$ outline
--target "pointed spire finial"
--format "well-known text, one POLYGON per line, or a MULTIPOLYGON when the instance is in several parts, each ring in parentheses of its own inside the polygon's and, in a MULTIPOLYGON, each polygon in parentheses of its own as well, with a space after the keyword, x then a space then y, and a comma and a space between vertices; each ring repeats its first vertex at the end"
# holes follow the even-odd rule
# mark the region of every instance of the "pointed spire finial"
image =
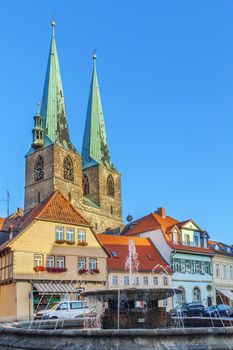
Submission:
POLYGON ((37 102, 37 112, 38 116, 40 113, 40 109, 41 103, 39 102, 37 102))
POLYGON ((93 53, 93 57, 92 55, 93 60, 96 60, 97 59, 97 55, 96 54, 97 49, 96 47, 93 53))
POLYGON ((52 28, 52 32, 54 36, 54 29, 56 25, 55 21, 54 20, 54 16, 52 16, 51 26, 52 28))

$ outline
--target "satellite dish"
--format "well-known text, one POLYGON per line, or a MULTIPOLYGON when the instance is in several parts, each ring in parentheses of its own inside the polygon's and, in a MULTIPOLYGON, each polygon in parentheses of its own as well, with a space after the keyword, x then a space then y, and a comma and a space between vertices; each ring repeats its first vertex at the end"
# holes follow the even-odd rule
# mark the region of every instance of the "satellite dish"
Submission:
POLYGON ((134 221, 133 220, 133 216, 129 214, 127 217, 127 221, 130 222, 134 221))

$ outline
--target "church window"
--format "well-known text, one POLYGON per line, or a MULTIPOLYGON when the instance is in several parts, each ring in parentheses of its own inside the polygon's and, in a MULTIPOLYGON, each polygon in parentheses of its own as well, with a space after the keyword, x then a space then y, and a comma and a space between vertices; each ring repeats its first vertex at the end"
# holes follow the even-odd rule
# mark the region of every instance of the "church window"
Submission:
POLYGON ((40 196, 40 192, 38 192, 38 204, 39 204, 41 200, 40 196))
POLYGON ((70 157, 68 156, 67 155, 64 159, 63 163, 64 179, 70 181, 74 182, 74 174, 73 163, 70 157))
POLYGON ((72 193, 68 192, 68 199, 71 203, 71 194, 72 193))
POLYGON ((113 206, 111 206, 111 213, 113 216, 114 211, 113 206))
POLYGON ((83 174, 83 192, 84 196, 89 194, 89 179, 87 175, 85 174, 83 174))
POLYGON ((44 161, 42 156, 40 155, 39 155, 36 160, 34 168, 34 177, 35 181, 39 181, 43 179, 44 177, 44 161))
POLYGON ((98 230, 98 225, 99 224, 95 223, 95 230, 98 230))
POLYGON ((115 195, 114 182, 112 175, 110 174, 107 179, 107 193, 109 196, 113 196, 115 195))

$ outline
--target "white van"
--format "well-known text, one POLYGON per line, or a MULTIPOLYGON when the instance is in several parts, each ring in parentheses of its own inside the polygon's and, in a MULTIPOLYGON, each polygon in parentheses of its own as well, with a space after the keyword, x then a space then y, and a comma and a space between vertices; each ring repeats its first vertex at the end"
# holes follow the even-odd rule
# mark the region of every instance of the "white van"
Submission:
POLYGON ((76 301, 66 301, 54 304, 50 309, 42 310, 36 313, 34 320, 57 319, 73 319, 79 316, 87 314, 90 312, 90 309, 86 306, 84 302, 80 300, 76 301))

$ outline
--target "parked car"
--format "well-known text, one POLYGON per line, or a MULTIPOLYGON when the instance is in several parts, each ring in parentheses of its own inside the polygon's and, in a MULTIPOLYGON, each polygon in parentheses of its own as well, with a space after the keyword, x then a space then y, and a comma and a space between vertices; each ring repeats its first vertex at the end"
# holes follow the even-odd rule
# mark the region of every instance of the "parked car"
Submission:
POLYGON ((192 302, 194 303, 185 303, 178 305, 175 309, 171 310, 171 315, 174 316, 190 317, 195 316, 203 316, 205 309, 204 305, 200 303, 192 302))
POLYGON ((90 309, 86 305, 84 302, 79 300, 80 301, 69 301, 57 303, 53 305, 50 309, 42 310, 36 313, 35 317, 34 315, 34 320, 59 319, 73 319, 78 317, 79 316, 90 313, 90 309))
POLYGON ((218 304, 220 305, 213 305, 209 307, 204 310, 204 314, 203 315, 207 317, 218 317, 222 316, 229 317, 233 317, 233 308, 228 305, 222 304, 218 304))

